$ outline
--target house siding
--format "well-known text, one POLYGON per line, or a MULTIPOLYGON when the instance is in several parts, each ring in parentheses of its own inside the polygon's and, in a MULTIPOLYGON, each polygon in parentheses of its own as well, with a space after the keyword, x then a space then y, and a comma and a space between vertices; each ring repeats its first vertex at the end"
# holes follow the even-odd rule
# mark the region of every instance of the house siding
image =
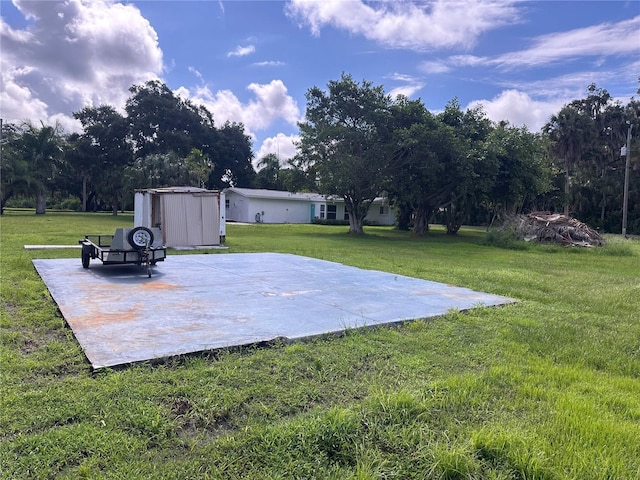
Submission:
MULTIPOLYGON (((228 206, 225 215, 227 221, 249 223, 295 223, 306 224, 311 223, 315 219, 328 219, 329 206, 335 206, 335 220, 345 220, 345 207, 343 201, 324 197, 317 194, 293 194, 289 192, 230 188, 225 191, 228 206)), ((394 211, 385 199, 373 203, 367 216, 367 221, 372 224, 387 225, 393 225, 395 221, 394 211), (386 205, 384 213, 380 214, 380 204, 386 205)))

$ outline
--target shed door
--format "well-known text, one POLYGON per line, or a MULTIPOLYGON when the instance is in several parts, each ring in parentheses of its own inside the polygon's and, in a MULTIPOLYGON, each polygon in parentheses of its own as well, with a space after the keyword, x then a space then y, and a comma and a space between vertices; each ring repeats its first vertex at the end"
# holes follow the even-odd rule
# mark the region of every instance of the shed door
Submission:
POLYGON ((195 197, 201 199, 201 211, 202 233, 202 241, 201 245, 218 245, 220 242, 220 214, 219 209, 220 207, 217 195, 205 195, 207 196, 195 197))
POLYGON ((162 196, 163 230, 164 241, 166 246, 219 245, 219 209, 216 195, 196 195, 190 194, 166 194, 162 196))

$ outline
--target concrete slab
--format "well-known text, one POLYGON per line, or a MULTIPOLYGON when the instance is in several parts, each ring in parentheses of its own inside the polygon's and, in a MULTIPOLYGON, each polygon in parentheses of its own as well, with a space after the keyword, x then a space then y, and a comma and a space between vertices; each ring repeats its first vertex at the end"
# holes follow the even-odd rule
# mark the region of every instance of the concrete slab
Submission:
POLYGON ((241 254, 204 254, 171 256, 153 268, 153 276, 148 278, 144 270, 135 266, 105 266, 94 260, 88 270, 82 268, 80 259, 33 260, 34 264, 94 369, 271 340, 280 337, 294 339, 339 332, 349 329, 441 315, 452 309, 464 310, 479 306, 492 306, 513 303, 512 299, 429 281, 378 271, 364 270, 336 263, 288 254, 262 253, 241 254))

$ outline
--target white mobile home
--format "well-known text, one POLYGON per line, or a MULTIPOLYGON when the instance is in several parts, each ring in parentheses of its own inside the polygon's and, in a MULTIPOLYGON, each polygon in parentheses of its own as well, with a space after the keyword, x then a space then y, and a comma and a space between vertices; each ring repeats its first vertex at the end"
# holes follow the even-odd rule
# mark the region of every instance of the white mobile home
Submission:
POLYGON ((136 190, 134 198, 134 226, 159 227, 163 238, 163 244, 168 247, 187 246, 215 246, 224 243, 226 232, 225 222, 224 193, 195 187, 168 187, 142 190, 136 190))
MULTIPOLYGON (((224 189, 226 220, 247 223, 312 223, 314 219, 327 220, 348 220, 348 215, 345 210, 343 199, 326 196, 315 193, 294 193, 283 191, 261 189, 233 188, 224 189)), ((372 224, 385 225, 393 225, 395 221, 395 212, 386 198, 381 197, 376 199, 370 208, 367 217, 367 221, 372 224)))

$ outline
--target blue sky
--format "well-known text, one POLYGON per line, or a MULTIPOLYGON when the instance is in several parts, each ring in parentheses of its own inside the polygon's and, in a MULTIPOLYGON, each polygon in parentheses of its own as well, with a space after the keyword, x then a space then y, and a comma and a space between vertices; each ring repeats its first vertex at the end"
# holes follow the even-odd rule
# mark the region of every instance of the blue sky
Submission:
POLYGON ((301 1, 174 1, 134 0, 125 3, 105 0, 32 1, 0 0, 1 55, 0 114, 7 121, 29 120, 61 123, 68 132, 78 128, 70 114, 86 105, 107 103, 122 109, 132 84, 160 78, 175 92, 210 109, 219 125, 228 120, 244 123, 253 140, 256 160, 267 153, 279 153, 283 160, 295 154, 296 122, 304 117, 306 91, 313 86, 324 88, 344 72, 384 87, 389 95, 403 94, 412 99, 420 98, 431 111, 438 112, 455 96, 464 108, 481 104, 492 120, 506 120, 536 131, 567 102, 584 96, 588 85, 594 82, 625 103, 637 91, 640 72, 640 1, 467 1, 445 0, 421 1, 301 1))

